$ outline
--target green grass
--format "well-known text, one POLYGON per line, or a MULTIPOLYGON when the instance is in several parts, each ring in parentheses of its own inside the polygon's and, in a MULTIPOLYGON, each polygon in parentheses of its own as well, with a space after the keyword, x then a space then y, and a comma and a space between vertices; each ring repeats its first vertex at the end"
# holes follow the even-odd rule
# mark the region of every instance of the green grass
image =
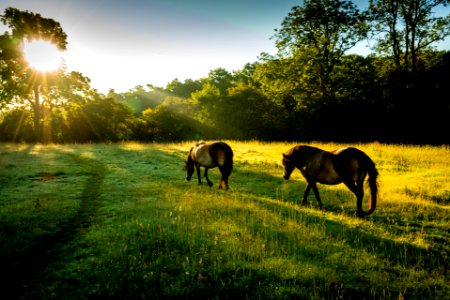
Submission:
MULTIPOLYGON (((317 210, 317 202, 311 192, 308 207, 299 205, 306 184, 297 170, 289 182, 282 179, 281 154, 295 144, 229 141, 235 153, 235 165, 227 192, 217 189, 221 173, 216 169, 209 172, 214 188, 197 185, 195 175, 191 183, 184 180, 183 161, 193 143, 155 144, 126 143, 122 144, 54 145, 0 144, 0 271, 2 275, 0 295, 29 299, 82 299, 101 298, 124 299, 174 298, 209 299, 284 299, 288 298, 321 299, 445 299, 450 295, 449 256, 450 147, 388 145, 375 143, 354 145, 367 153, 375 162, 379 171, 380 197, 376 213, 363 220, 354 217, 355 197, 343 186, 318 186, 324 206, 324 211, 317 210)), ((346 145, 314 143, 319 147, 330 150, 346 145)))

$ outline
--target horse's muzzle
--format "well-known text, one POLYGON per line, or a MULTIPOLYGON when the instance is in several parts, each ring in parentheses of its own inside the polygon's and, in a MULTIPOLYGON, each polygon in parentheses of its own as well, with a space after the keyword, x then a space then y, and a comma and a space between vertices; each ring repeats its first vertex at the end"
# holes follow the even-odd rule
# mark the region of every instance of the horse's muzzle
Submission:
POLYGON ((289 180, 290 176, 289 174, 285 173, 283 173, 283 177, 285 180, 289 180))

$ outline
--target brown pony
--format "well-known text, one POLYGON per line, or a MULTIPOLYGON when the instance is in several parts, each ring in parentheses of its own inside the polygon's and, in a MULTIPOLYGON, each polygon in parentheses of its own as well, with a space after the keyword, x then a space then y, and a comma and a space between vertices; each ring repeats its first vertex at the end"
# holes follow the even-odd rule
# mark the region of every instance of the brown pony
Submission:
POLYGON ((231 147, 227 144, 223 142, 215 142, 208 144, 200 142, 191 148, 186 162, 184 167, 187 172, 186 180, 190 181, 194 171, 194 165, 197 171, 198 184, 201 185, 200 167, 204 167, 205 171, 204 175, 210 188, 213 184, 209 179, 207 173, 208 169, 218 167, 222 175, 219 187, 220 188, 228 189, 228 180, 233 168, 233 153, 231 147))
POLYGON ((325 151, 318 148, 302 145, 297 145, 283 154, 283 164, 285 169, 283 176, 287 181, 295 168, 299 169, 306 180, 307 184, 303 199, 303 205, 307 205, 307 197, 312 187, 320 209, 322 209, 322 205, 316 183, 332 185, 343 183, 354 193, 357 199, 357 205, 356 216, 362 217, 373 213, 376 208, 377 194, 377 180, 378 172, 373 161, 362 151, 352 147, 335 150, 331 152, 325 151), (367 213, 362 210, 362 202, 364 194, 364 189, 363 184, 367 174, 369 175, 368 180, 371 192, 371 198, 369 211, 367 213))

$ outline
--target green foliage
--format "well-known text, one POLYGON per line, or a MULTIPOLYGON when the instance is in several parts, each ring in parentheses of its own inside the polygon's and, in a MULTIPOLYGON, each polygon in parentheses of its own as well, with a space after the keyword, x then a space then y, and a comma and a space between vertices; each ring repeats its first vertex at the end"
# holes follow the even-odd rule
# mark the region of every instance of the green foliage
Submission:
POLYGON ((281 122, 274 123, 273 117, 277 115, 282 114, 282 110, 272 101, 265 97, 260 90, 252 86, 242 83, 233 87, 228 90, 228 95, 224 97, 221 104, 218 108, 216 119, 218 124, 217 131, 222 132, 222 137, 242 140, 249 139, 262 139, 264 140, 277 139, 280 132, 280 127, 284 124, 281 122))
POLYGON ((144 134, 144 139, 159 141, 190 140, 198 138, 198 134, 202 131, 207 131, 193 118, 197 107, 185 99, 176 97, 167 97, 163 102, 154 109, 148 109, 143 112, 141 119, 144 122, 141 124, 142 128, 147 131, 144 134))
POLYGON ((326 98, 333 95, 333 86, 330 82, 330 78, 334 67, 345 54, 347 50, 352 48, 366 37, 368 31, 368 27, 365 23, 365 15, 359 12, 355 5, 349 1, 317 0, 306 0, 303 6, 295 6, 283 21, 280 30, 275 34, 276 44, 282 56, 295 57, 299 55, 303 57, 306 56, 309 64, 303 64, 304 68, 303 72, 308 73, 313 72, 308 76, 315 78, 319 84, 319 89, 322 94, 321 96, 326 98))
POLYGON ((11 29, 11 42, 17 45, 23 42, 24 39, 30 40, 37 39, 47 39, 56 45, 59 49, 64 50, 66 49, 67 41, 67 36, 58 22, 52 19, 43 17, 39 14, 27 11, 22 11, 8 6, 1 17, 1 22, 11 29))
POLYGON ((444 40, 450 33, 450 16, 438 17, 434 17, 434 8, 441 6, 445 6, 450 2, 447 0, 423 0, 413 1, 371 0, 369 9, 373 23, 372 27, 377 41, 377 51, 382 54, 387 54, 393 58, 397 69, 405 70, 409 70, 415 73, 420 66, 421 53, 429 49, 433 43, 444 40))
POLYGON ((449 1, 417 1, 408 6, 409 1, 372 1, 370 5, 370 20, 367 12, 361 12, 349 1, 309 0, 291 10, 274 36, 279 51, 277 55, 261 54, 259 60, 233 72, 219 68, 210 71, 207 77, 194 80, 174 80, 165 87, 138 86, 124 93, 117 93, 111 89, 107 95, 101 95, 90 86, 90 79, 78 72, 68 72, 64 69, 44 75, 27 69, 21 49, 24 39, 48 38, 64 50, 67 37, 58 22, 31 12, 8 8, 2 16, 2 21, 9 30, 0 36, 0 123, 1 139, 10 141, 59 142, 97 142, 131 140, 152 141, 168 141, 198 139, 230 139, 364 141, 449 144, 448 135, 434 133, 446 128, 450 110, 446 96, 450 93, 449 51, 433 51, 432 43, 448 35, 448 17, 435 18, 430 15, 430 9, 449 1), (346 54, 348 50, 367 36, 368 32, 376 33, 383 48, 382 56, 370 55, 366 57, 346 54), (402 21, 388 37, 376 32, 386 30, 391 23, 383 21, 402 21), (412 13, 422 6, 423 10, 413 18, 412 13), (404 64, 412 67, 398 67, 399 62, 404 64), (30 115, 34 121, 30 128, 30 115))
POLYGON ((0 101, 10 103, 14 100, 23 104, 29 105, 33 112, 33 134, 35 141, 42 141, 44 128, 42 128, 45 116, 41 115, 45 101, 47 106, 51 106, 53 98, 49 96, 49 92, 58 81, 59 72, 47 73, 47 74, 36 71, 28 67, 22 50, 25 41, 31 41, 37 39, 46 40, 54 44, 61 50, 65 50, 67 43, 67 36, 58 22, 52 19, 45 18, 38 14, 9 7, 4 12, 1 16, 1 21, 10 30, 3 33, 0 37, 0 62, 2 66, 0 73, 1 86, 6 92, 0 93, 0 101))
POLYGON ((202 89, 202 84, 200 80, 198 80, 186 79, 183 83, 178 80, 179 79, 174 79, 173 81, 167 84, 166 89, 168 92, 175 96, 185 98, 189 98, 193 92, 197 91, 202 89))
POLYGON ((308 0, 301 6, 297 6, 293 7, 287 17, 283 20, 281 29, 277 31, 276 38, 276 44, 280 51, 288 51, 289 54, 301 49, 311 49, 315 51, 318 58, 335 60, 344 55, 346 51, 350 49, 365 37, 368 31, 368 28, 365 23, 365 15, 360 13, 356 7, 352 2, 348 1, 308 0))
POLYGON ((24 108, 16 108, 18 109, 11 110, 4 114, 2 122, 0 124, 0 139, 3 141, 11 141, 15 142, 28 141, 33 141, 33 134, 32 136, 33 129, 33 124, 32 115, 31 111, 24 108))
MULTIPOLYGON (((320 186, 325 211, 317 211, 314 197, 309 198, 311 206, 299 206, 305 183, 297 170, 290 181, 282 180, 281 153, 294 144, 227 141, 234 150, 235 165, 228 192, 185 181, 182 165, 193 142, 174 144, 141 144, 135 143, 67 145, 0 144, 0 272, 9 275, 3 279, 3 292, 12 298, 54 299, 119 298, 259 299, 276 298, 329 299, 425 299, 444 299, 450 293, 448 268, 449 242, 449 147, 367 144, 356 145, 375 160, 380 173, 380 200, 376 212, 364 221, 354 217, 355 197, 343 186, 320 186)), ((342 144, 313 144, 329 151, 346 145, 342 144)), ((218 170, 211 170, 210 179, 218 183, 220 176, 218 170)))
POLYGON ((217 88, 218 88, 220 95, 225 95, 227 94, 227 90, 232 86, 233 82, 233 74, 232 74, 225 69, 223 68, 218 68, 213 70, 212 70, 208 73, 208 77, 206 78, 206 82, 212 85, 217 88))
POLYGON ((91 101, 81 106, 73 106, 67 113, 67 130, 66 134, 69 141, 85 142, 96 141, 100 141, 104 142, 109 141, 113 142, 127 140, 132 137, 132 131, 134 120, 134 115, 132 109, 123 103, 109 98, 99 98, 91 101))
POLYGON ((158 105, 162 103, 165 97, 166 97, 170 94, 163 89, 154 87, 149 85, 147 90, 141 86, 137 86, 125 93, 117 94, 114 90, 110 90, 107 96, 114 99, 126 102, 135 112, 136 115, 140 115, 143 111, 149 108, 154 108, 158 105))

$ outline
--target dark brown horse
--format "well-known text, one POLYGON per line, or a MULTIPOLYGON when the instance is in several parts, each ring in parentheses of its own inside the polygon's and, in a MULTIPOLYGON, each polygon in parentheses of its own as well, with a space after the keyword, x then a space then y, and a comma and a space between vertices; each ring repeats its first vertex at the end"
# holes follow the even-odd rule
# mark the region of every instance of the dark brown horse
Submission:
POLYGON ((284 179, 288 180, 295 167, 299 169, 306 180, 307 184, 303 199, 303 205, 307 204, 307 197, 312 187, 320 209, 322 209, 322 205, 316 183, 332 185, 343 183, 354 193, 357 199, 357 205, 356 216, 361 217, 367 214, 372 214, 376 208, 377 194, 377 180, 378 172, 373 161, 362 151, 352 147, 339 149, 331 152, 325 151, 318 148, 303 145, 299 145, 290 149, 283 154, 284 175, 284 179), (363 183, 367 175, 369 175, 368 180, 371 192, 371 198, 369 211, 367 213, 362 210, 362 202, 364 194, 364 188, 363 183))
POLYGON ((219 187, 220 188, 228 189, 228 180, 233 168, 233 153, 231 147, 227 144, 223 142, 215 142, 208 144, 200 142, 191 148, 186 162, 185 163, 185 169, 187 172, 186 180, 190 181, 194 172, 194 167, 197 169, 198 184, 201 185, 200 167, 204 167, 205 171, 204 175, 209 186, 214 185, 209 179, 207 173, 208 169, 218 167, 222 175, 219 187))

